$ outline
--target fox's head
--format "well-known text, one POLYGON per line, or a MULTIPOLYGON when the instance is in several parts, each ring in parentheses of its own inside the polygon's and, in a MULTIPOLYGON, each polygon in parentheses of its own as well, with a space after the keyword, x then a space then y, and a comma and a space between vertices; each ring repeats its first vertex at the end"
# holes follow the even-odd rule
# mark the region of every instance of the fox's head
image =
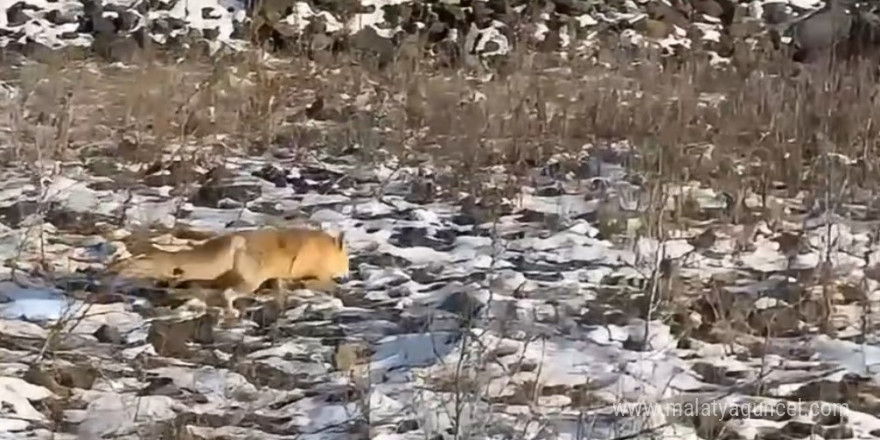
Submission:
POLYGON ((340 231, 333 239, 334 243, 332 255, 328 259, 328 263, 330 268, 331 274, 336 282, 343 283, 349 279, 349 256, 348 249, 345 243, 345 233, 340 231))
POLYGON ((332 280, 338 283, 345 283, 349 277, 349 258, 348 249, 345 243, 345 235, 341 233, 334 235, 323 230, 311 229, 296 229, 287 232, 279 246, 283 249, 288 249, 296 254, 288 255, 288 251, 282 251, 283 256, 290 257, 289 275, 293 278, 316 278, 326 281, 332 280))

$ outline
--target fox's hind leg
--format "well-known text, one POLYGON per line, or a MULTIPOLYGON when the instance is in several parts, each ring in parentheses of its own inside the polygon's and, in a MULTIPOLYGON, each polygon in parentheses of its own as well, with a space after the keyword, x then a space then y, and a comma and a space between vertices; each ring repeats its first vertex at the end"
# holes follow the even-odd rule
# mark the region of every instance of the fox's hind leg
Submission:
POLYGON ((239 298, 248 297, 261 286, 262 283, 266 281, 259 260, 249 253, 247 249, 242 247, 236 250, 232 269, 223 274, 213 281, 218 288, 224 289, 224 296, 227 301, 226 309, 227 313, 238 316, 238 312, 235 308, 233 302, 239 298))
POLYGON ((336 285, 333 278, 322 262, 304 258, 297 258, 291 261, 289 272, 287 279, 288 282, 294 282, 302 288, 310 290, 332 290, 336 285))

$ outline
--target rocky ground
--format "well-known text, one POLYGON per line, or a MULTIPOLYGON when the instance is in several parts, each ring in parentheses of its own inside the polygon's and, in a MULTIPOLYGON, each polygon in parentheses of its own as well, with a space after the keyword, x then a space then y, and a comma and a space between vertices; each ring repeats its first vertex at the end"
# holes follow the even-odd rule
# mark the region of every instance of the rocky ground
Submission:
MULTIPOLYGON (((550 177, 547 168, 532 170, 537 185, 523 187, 524 196, 500 207, 501 215, 487 222, 488 210, 468 200, 435 199, 431 178, 411 167, 361 167, 355 154, 301 160, 281 157, 238 159, 226 167, 227 179, 202 187, 201 196, 186 204, 168 194, 171 186, 149 179, 124 194, 106 187, 121 170, 88 173, 91 163, 68 164, 64 171, 38 180, 9 171, 3 188, 4 252, 17 268, 7 268, 0 317, 5 438, 455 438, 628 438, 632 436, 800 438, 812 432, 827 438, 867 438, 880 434, 872 367, 874 359, 863 325, 874 318, 854 290, 878 284, 861 272, 878 257, 869 223, 807 219, 799 252, 761 223, 750 232, 741 226, 711 228, 698 235, 659 242, 649 238, 621 242, 604 232, 599 196, 588 188, 623 177, 619 162, 599 158, 609 151, 589 150, 579 158, 581 171, 565 179, 550 177), (226 322, 176 295, 152 288, 125 295, 92 286, 106 260, 126 252, 127 233, 148 222, 204 231, 281 222, 279 211, 297 211, 302 219, 346 231, 356 279, 332 293, 293 291, 284 305, 269 295, 246 307, 244 320, 226 322), (790 274, 813 269, 830 253, 834 271, 834 339, 810 325, 798 302, 817 302, 811 289, 790 274), (615 414, 613 404, 623 402, 717 404, 714 415, 655 413, 651 418, 615 414), (658 257, 678 264, 675 273, 652 277, 658 257), (644 320, 651 299, 672 304, 644 320), (803 405, 798 410, 774 406, 781 402, 803 405), (704 286, 694 289, 672 286, 677 283, 704 286), (223 192, 223 199, 204 195, 208 192, 223 192)), ((711 189, 691 188, 698 210, 711 211, 725 204, 711 189)), ((169 246, 185 242, 166 233, 154 241, 169 246)))
POLYGON ((0 147, 0 438, 265 439, 395 439, 880 438, 876 304, 880 289, 875 140, 879 137, 872 70, 854 68, 824 77, 815 60, 832 44, 849 56, 871 55, 876 18, 872 4, 697 1, 422 2, 418 1, 296 2, 58 0, 3 2, 0 147), (354 279, 330 292, 295 289, 238 303, 242 319, 225 319, 203 293, 113 282, 102 275, 108 263, 153 245, 176 249, 227 229, 293 223, 346 232, 354 279))
POLYGON ((832 45, 873 45, 880 18, 873 13, 873 3, 859 4, 849 0, 836 0, 834 8, 817 1, 754 0, 746 3, 729 0, 623 1, 591 2, 579 0, 512 1, 419 1, 403 0, 321 1, 267 0, 247 2, 236 0, 117 0, 105 2, 99 0, 8 1, 3 4, 6 13, 0 16, 0 47, 37 57, 60 51, 80 56, 91 53, 115 61, 139 60, 157 48, 179 55, 185 53, 215 54, 239 51, 252 42, 281 51, 302 51, 314 59, 342 52, 358 52, 386 65, 396 59, 428 55, 442 65, 475 65, 505 58, 518 47, 531 46, 540 51, 558 51, 589 56, 608 49, 610 41, 629 47, 656 46, 666 53, 698 52, 718 63, 751 56, 749 52, 766 50, 765 40, 771 39, 776 49, 794 39, 796 57, 805 59, 832 45))

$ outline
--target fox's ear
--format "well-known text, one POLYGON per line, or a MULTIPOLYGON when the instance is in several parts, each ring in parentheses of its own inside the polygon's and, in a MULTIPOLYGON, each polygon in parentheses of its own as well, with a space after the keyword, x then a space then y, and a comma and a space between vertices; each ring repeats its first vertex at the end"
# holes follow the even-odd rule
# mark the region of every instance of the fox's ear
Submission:
POLYGON ((341 231, 340 231, 336 237, 335 242, 336 240, 336 244, 339 249, 342 249, 344 245, 344 237, 345 233, 341 231))

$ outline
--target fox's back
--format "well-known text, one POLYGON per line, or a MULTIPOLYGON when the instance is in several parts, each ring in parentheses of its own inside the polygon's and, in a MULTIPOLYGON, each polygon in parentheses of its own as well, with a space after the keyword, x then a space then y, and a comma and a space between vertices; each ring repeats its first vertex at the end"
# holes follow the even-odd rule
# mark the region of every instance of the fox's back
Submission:
POLYGON ((341 237, 331 235, 324 231, 309 229, 266 229, 264 230, 248 231, 248 248, 260 250, 255 255, 260 261, 263 268, 274 277, 284 278, 319 277, 329 274, 337 275, 348 275, 348 251, 341 237))
POLYGON ((242 238, 233 236, 221 236, 210 239, 194 248, 174 252, 155 248, 143 255, 119 262, 112 266, 111 270, 125 276, 141 276, 166 279, 209 280, 232 268, 232 254, 245 246, 245 242, 242 238))

